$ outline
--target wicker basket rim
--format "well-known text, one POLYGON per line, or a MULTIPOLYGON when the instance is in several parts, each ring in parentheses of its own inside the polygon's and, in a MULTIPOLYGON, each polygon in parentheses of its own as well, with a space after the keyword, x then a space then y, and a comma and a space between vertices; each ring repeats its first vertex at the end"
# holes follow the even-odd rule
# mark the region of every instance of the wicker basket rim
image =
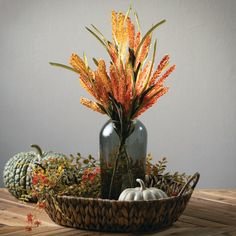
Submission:
POLYGON ((148 202, 163 202, 171 200, 180 198, 184 196, 191 195, 193 191, 192 189, 182 194, 184 195, 173 196, 165 198, 158 199, 152 200, 136 200, 138 201, 128 200, 124 201, 118 200, 109 199, 95 198, 90 198, 82 197, 70 196, 64 195, 60 196, 56 196, 57 199, 66 199, 82 201, 102 202, 117 203, 131 203, 135 202, 139 203, 148 202))

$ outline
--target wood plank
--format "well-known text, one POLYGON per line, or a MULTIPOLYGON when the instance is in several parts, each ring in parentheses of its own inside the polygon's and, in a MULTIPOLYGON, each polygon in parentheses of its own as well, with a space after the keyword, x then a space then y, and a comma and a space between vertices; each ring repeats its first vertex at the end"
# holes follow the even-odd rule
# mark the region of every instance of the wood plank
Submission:
POLYGON ((194 228, 192 227, 197 227, 198 225, 190 221, 184 221, 181 219, 178 220, 178 221, 174 223, 171 227, 177 228, 184 227, 189 227, 194 228))
MULTIPOLYGON (((43 219, 42 223, 45 223, 45 225, 56 225, 50 218, 44 210, 39 212, 36 210, 35 205, 36 204, 30 203, 25 203, 19 200, 10 194, 7 190, 8 189, 0 189, 0 210, 2 211, 6 211, 6 208, 10 214, 13 213, 18 212, 20 209, 20 213, 24 218, 24 220, 22 222, 22 226, 26 225, 25 224, 25 218, 28 213, 36 211, 39 216, 40 219, 43 219)), ((12 225, 12 223, 8 225, 12 225)), ((1 213, 4 214, 4 213, 5 212, 1 213)), ((1 216, 0 218, 1 220, 1 216)))
POLYGON ((198 198, 204 199, 206 200, 213 201, 221 203, 230 204, 236 206, 236 191, 218 190, 210 190, 212 191, 206 190, 197 190, 199 191, 194 191, 193 197, 198 198))
POLYGON ((43 223, 46 225, 55 225, 55 224, 49 217, 45 212, 44 210, 39 212, 37 210, 35 207, 24 205, 19 205, 14 202, 8 201, 3 201, 5 200, 0 198, 0 214, 3 216, 9 216, 9 218, 5 217, 5 218, 0 217, 2 223, 3 222, 5 223, 3 224, 14 226, 14 220, 12 221, 13 218, 11 217, 16 217, 18 223, 22 222, 22 224, 20 225, 24 226, 25 224, 25 220, 28 213, 37 214, 37 215, 39 219, 43 219, 42 222, 43 223), (8 223, 7 221, 8 218, 8 223))
MULTIPOLYGON (((4 232, 5 231, 3 235, 9 236, 13 236, 15 235, 19 236, 32 235, 55 235, 60 234, 66 232, 70 231, 73 229, 62 227, 57 227, 43 226, 35 228, 34 227, 32 231, 26 231, 25 227, 23 227, 23 226, 19 228, 19 226, 15 231, 7 232, 12 229, 9 228, 14 228, 16 227, 5 226, 4 232)), ((0 232, 1 234, 1 230, 0 232)))
POLYGON ((171 235, 178 236, 211 236, 222 235, 226 235, 233 236, 234 228, 233 229, 228 227, 221 228, 203 227, 198 227, 193 229, 189 228, 181 228, 176 230, 170 229, 167 230, 159 233, 155 235, 162 236, 167 236, 171 235))
MULTIPOLYGON (((73 235, 85 236, 102 235, 122 236, 127 235, 145 235, 142 233, 125 233, 127 234, 121 233, 117 233, 101 232, 81 230, 72 228, 61 227, 60 230, 56 227, 49 227, 41 226, 38 228, 34 228, 31 232, 27 232, 24 227, 13 227, 5 226, 4 228, 4 232, 0 232, 0 233, 4 233, 4 235, 9 235, 9 236, 17 234, 18 235, 39 235, 37 236, 43 235, 41 236, 48 235, 58 235, 60 234, 64 236, 73 235)), ((179 222, 167 230, 172 229, 171 233, 175 228, 181 228, 181 229, 185 226, 181 226, 181 222, 179 222)), ((192 229, 194 228, 190 225, 192 224, 187 224, 191 230, 192 229)), ((152 233, 147 234, 149 235, 156 235, 156 232, 152 233)), ((159 232, 158 235, 160 234, 159 232)))
POLYGON ((25 231, 26 222, 25 221, 27 213, 34 211, 34 204, 24 204, 11 195, 6 189, 0 189, 0 235, 15 235, 19 236, 24 235, 36 235, 40 236, 55 235, 61 235, 65 236, 74 235, 84 236, 103 235, 121 236, 126 235, 154 235, 158 236, 177 235, 185 236, 189 235, 193 236, 197 235, 201 236, 206 235, 223 235, 236 236, 236 207, 235 203, 236 195, 236 189, 224 190, 213 189, 213 190, 206 189, 193 191, 194 193, 184 213, 176 223, 171 227, 162 231, 145 234, 141 233, 130 234, 116 233, 109 233, 99 232, 80 230, 72 228, 68 228, 56 225, 48 216, 44 211, 38 216, 40 220, 43 220, 43 225, 37 228, 35 228, 30 232, 25 231), (6 225, 14 225, 14 227, 8 226, 6 225))
POLYGON ((125 236, 123 235, 129 236, 133 236, 138 234, 132 233, 116 233, 102 232, 90 231, 84 230, 73 229, 66 231, 67 232, 63 231, 52 232, 45 234, 35 234, 38 236, 42 236, 47 235, 45 236, 52 235, 58 235, 58 233, 59 233, 64 236, 78 235, 79 236, 111 236, 125 236))
POLYGON ((235 198, 236 197, 235 193, 236 195, 236 188, 232 189, 195 189, 194 192, 195 193, 207 192, 208 193, 223 194, 223 195, 230 196, 235 198))
POLYGON ((214 222, 213 222, 207 219, 202 219, 197 217, 189 216, 184 214, 179 218, 178 222, 184 223, 188 223, 194 225, 192 226, 209 227, 213 227, 220 228, 228 226, 225 224, 214 222))
POLYGON ((29 210, 35 209, 35 205, 19 201, 14 201, 5 199, 1 197, 0 196, 0 201, 2 204, 3 206, 4 202, 6 204, 11 204, 12 206, 16 206, 20 208, 25 208, 29 210))
POLYGON ((89 236, 95 236, 100 235, 100 236, 104 235, 104 236, 108 235, 117 236, 122 236, 126 235, 130 236, 135 235, 147 235, 166 236, 170 235, 181 236, 201 236, 205 235, 209 236, 222 235, 227 235, 231 236, 235 235, 236 229, 235 231, 235 226, 234 228, 226 227, 221 228, 207 227, 197 227, 193 228, 189 227, 174 228, 174 227, 169 228, 162 231, 150 233, 125 233, 127 234, 121 233, 113 233, 99 232, 79 230, 69 228, 65 228, 45 227, 41 227, 33 229, 33 231, 29 232, 25 231, 25 227, 11 227, 7 226, 7 231, 5 228, 5 232, 0 231, 1 236, 2 235, 11 236, 18 235, 16 236, 33 235, 42 236, 57 235, 70 236, 68 235, 89 236), (10 231, 11 230, 9 228, 15 229, 10 231))
MULTIPOLYGON (((67 236, 71 235, 88 236, 108 235, 117 236, 122 236, 126 235, 129 236, 138 235, 135 233, 125 233, 127 234, 122 233, 118 233, 100 232, 92 231, 82 230, 71 228, 63 227, 59 228, 51 227, 42 227, 34 228, 32 231, 28 232, 27 230, 26 232, 24 227, 17 227, 19 228, 15 231, 8 232, 9 228, 16 228, 14 227, 5 226, 7 227, 3 235, 9 236, 13 236, 15 235, 20 236, 31 235, 40 236, 59 235, 67 236)), ((0 232, 1 234, 1 230, 0 232)))
POLYGON ((236 220, 236 208, 229 205, 226 205, 213 202, 202 199, 197 199, 193 198, 188 205, 187 204, 186 210, 190 208, 193 209, 194 209, 199 212, 201 211, 202 213, 206 212, 206 213, 208 212, 221 215, 227 218, 227 217, 236 220))
MULTIPOLYGON (((18 213, 15 213, 7 211, 0 211, 0 215, 1 223, 5 224, 3 225, 14 226, 26 226, 26 216, 22 215, 18 213)), ((43 225, 48 226, 54 226, 57 224, 53 223, 55 222, 49 223, 43 220, 44 218, 40 216, 39 215, 39 220, 41 221, 43 225)))
POLYGON ((204 220, 206 220, 214 222, 218 224, 224 224, 230 226, 234 226, 236 225, 235 216, 232 216, 232 212, 231 214, 230 212, 225 215, 224 215, 213 210, 214 211, 210 211, 206 209, 204 210, 199 210, 195 207, 191 207, 191 206, 185 210, 184 215, 191 216, 204 220))
POLYGON ((5 199, 17 202, 23 202, 21 201, 20 201, 16 198, 5 188, 0 188, 0 196, 5 199))
POLYGON ((1 226, 0 229, 0 235, 2 235, 8 233, 15 232, 22 229, 24 227, 20 226, 14 226, 16 227, 9 226, 3 225, 5 226, 1 226))

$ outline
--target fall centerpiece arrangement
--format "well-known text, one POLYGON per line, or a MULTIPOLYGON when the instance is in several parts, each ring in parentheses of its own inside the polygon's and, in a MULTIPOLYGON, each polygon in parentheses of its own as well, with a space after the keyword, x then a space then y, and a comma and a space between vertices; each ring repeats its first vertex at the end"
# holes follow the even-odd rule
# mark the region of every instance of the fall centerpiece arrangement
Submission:
POLYGON ((197 175, 194 179, 184 173, 175 172, 171 173, 166 170, 167 166, 167 159, 163 158, 155 163, 150 153, 146 159, 146 175, 144 180, 137 179, 142 188, 129 188, 124 190, 121 194, 118 201, 103 200, 101 197, 101 180, 100 163, 90 155, 84 158, 80 153, 68 156, 51 152, 46 152, 42 151, 38 153, 39 145, 31 145, 36 148, 36 152, 29 152, 35 154, 33 162, 16 162, 21 171, 18 170, 16 165, 12 165, 12 172, 18 172, 21 176, 21 181, 28 179, 27 185, 21 185, 17 182, 14 183, 14 176, 9 176, 8 170, 11 165, 8 163, 5 168, 4 174, 5 182, 11 178, 11 184, 6 185, 12 194, 18 193, 17 197, 21 200, 26 202, 34 200, 36 202, 35 209, 27 214, 26 219, 26 230, 30 230, 41 225, 42 223, 40 212, 45 209, 51 218, 59 224, 69 226, 86 229, 93 229, 109 231, 121 231, 152 230, 156 228, 156 224, 150 223, 149 219, 158 219, 165 220, 165 224, 169 225, 184 208, 190 196, 189 194, 177 197, 181 192, 181 190, 188 191, 192 188, 186 184, 193 180, 197 181, 197 175), (169 220, 163 217, 173 208, 176 208, 176 213, 169 216, 169 220), (44 158, 38 159, 42 155, 41 154, 52 153, 44 158), (162 218, 156 218, 158 213, 162 218), (159 211, 154 210, 155 206, 159 211), (173 198, 177 198, 175 203, 173 198))
MULTIPOLYGON (((107 115, 109 119, 102 128, 99 135, 100 161, 90 156, 82 157, 80 153, 68 156, 60 153, 50 152, 45 152, 37 145, 31 145, 36 151, 20 153, 11 158, 7 163, 4 170, 4 184, 14 196, 24 201, 34 201, 38 210, 45 209, 52 220, 61 225, 83 229, 106 231, 119 231, 123 232, 156 230, 170 225, 177 220, 184 210, 199 179, 199 173, 190 176, 176 172, 172 174, 166 170, 167 159, 163 158, 155 163, 147 152, 147 131, 143 123, 137 118, 158 101, 169 89, 164 83, 167 78, 175 69, 175 65, 169 65, 169 55, 163 56, 159 63, 155 64, 157 41, 152 39, 154 30, 163 24, 165 20, 153 25, 145 34, 141 34, 139 19, 136 12, 134 12, 135 24, 131 19, 131 8, 125 13, 112 11, 111 19, 112 25, 112 39, 108 40, 95 25, 85 28, 102 44, 111 60, 107 63, 102 59, 92 58, 95 69, 88 65, 88 60, 85 54, 81 57, 73 53, 70 59, 70 66, 52 62, 49 64, 67 69, 76 73, 83 88, 92 96, 93 100, 82 97, 81 103, 96 112, 107 115)), ((31 211, 27 216, 27 230, 38 227, 41 223, 36 213, 31 211)))
POLYGON ((136 12, 135 15, 137 26, 130 19, 130 8, 126 14, 119 12, 112 11, 112 40, 107 40, 103 34, 92 24, 91 28, 85 27, 104 47, 110 57, 110 61, 107 66, 103 59, 93 59, 96 69, 94 70, 89 66, 85 53, 83 58, 73 53, 70 59, 70 63, 71 67, 57 63, 51 63, 51 65, 58 66, 71 70, 78 74, 81 85, 96 100, 94 101, 85 98, 81 98, 81 103, 87 107, 99 113, 108 115, 110 119, 104 126, 100 134, 100 155, 102 186, 102 194, 103 198, 118 199, 120 192, 128 187, 134 187, 137 178, 143 179, 145 175, 145 165, 147 134, 145 127, 137 118, 159 100, 160 97, 167 93, 168 89, 164 84, 165 80, 175 70, 175 65, 169 66, 169 56, 165 55, 157 66, 155 64, 157 41, 154 41, 152 55, 149 57, 152 41, 153 31, 165 22, 165 19, 154 25, 143 35, 141 34, 139 21, 136 12))

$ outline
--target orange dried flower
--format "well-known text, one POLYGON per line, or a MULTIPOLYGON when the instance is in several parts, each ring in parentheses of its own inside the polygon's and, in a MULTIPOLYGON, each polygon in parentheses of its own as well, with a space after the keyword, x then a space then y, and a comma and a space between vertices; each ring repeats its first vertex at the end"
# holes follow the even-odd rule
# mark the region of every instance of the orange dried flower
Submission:
POLYGON ((118 97, 117 101, 121 103, 123 105, 124 105, 125 99, 126 85, 125 76, 123 73, 121 76, 120 74, 118 85, 118 97))
POLYGON ((33 223, 33 219, 34 215, 33 217, 32 213, 28 213, 27 216, 27 222, 29 223, 33 223))
POLYGON ((118 56, 117 51, 115 47, 112 43, 109 43, 108 48, 108 52, 111 58, 113 63, 116 65, 118 60, 118 56))
POLYGON ((148 109, 154 105, 158 100, 159 98, 168 92, 169 88, 167 87, 164 88, 156 95, 146 103, 146 105, 141 108, 137 113, 134 118, 136 118, 146 111, 148 109))
POLYGON ((101 76, 100 78, 99 74, 97 70, 95 73, 95 81, 94 83, 96 87, 97 92, 97 96, 100 103, 105 107, 107 107, 109 104, 108 95, 106 91, 106 89, 103 82, 101 76))
POLYGON ((122 60, 125 55, 126 47, 127 46, 128 32, 125 19, 125 15, 124 14, 120 12, 116 13, 117 12, 112 11, 112 34, 114 43, 118 46, 120 55, 121 59, 122 57, 122 60))
POLYGON ((134 51, 135 53, 140 43, 141 37, 141 33, 142 32, 138 31, 135 38, 134 51))
POLYGON ((135 29, 134 24, 132 23, 130 18, 128 16, 127 21, 127 26, 128 34, 129 48, 134 49, 134 45, 135 29))
POLYGON ((144 67, 142 71, 139 73, 138 78, 136 84, 136 94, 139 95, 141 94, 141 91, 142 93, 145 85, 146 80, 147 82, 147 78, 149 74, 151 66, 151 61, 149 61, 144 67))
POLYGON ((156 80, 162 72, 164 68, 168 65, 169 61, 169 55, 165 55, 162 59, 153 75, 150 81, 150 85, 153 85, 154 84, 156 80))
POLYGON ((90 95, 94 97, 98 100, 99 100, 99 97, 98 97, 96 89, 94 84, 92 85, 90 81, 89 81, 85 78, 82 76, 80 76, 80 81, 81 85, 90 95))
POLYGON ((174 65, 170 67, 164 74, 157 82, 159 84, 163 84, 163 83, 168 76, 173 72, 176 66, 174 65))
POLYGON ((127 33, 124 22, 125 23, 124 19, 125 21, 125 15, 124 17, 123 13, 119 12, 117 15, 117 22, 116 35, 116 39, 119 46, 122 47, 122 45, 126 42, 127 38, 127 33))
POLYGON ((147 102, 148 101, 156 95, 161 91, 162 91, 164 87, 161 85, 156 84, 152 90, 145 95, 144 100, 145 105, 147 102))
POLYGON ((137 68, 138 64, 143 62, 147 56, 149 49, 151 41, 151 35, 148 35, 143 44, 141 49, 138 54, 136 60, 136 66, 137 68))
POLYGON ((98 76, 100 77, 102 85, 101 86, 105 87, 106 93, 110 93, 111 91, 111 82, 107 74, 106 69, 105 61, 101 59, 101 60, 98 61, 98 76))
POLYGON ((132 105, 133 93, 133 73, 132 66, 129 64, 128 63, 126 70, 126 84, 125 99, 125 103, 124 105, 126 113, 128 113, 130 110, 132 105))
POLYGON ((112 26, 112 37, 114 42, 116 42, 117 26, 116 28, 117 24, 117 14, 113 9, 112 14, 112 20, 111 18, 112 26))
POLYGON ((73 53, 71 56, 70 61, 71 66, 76 70, 83 76, 86 77, 88 76, 88 72, 86 66, 84 62, 77 54, 73 53))
POLYGON ((110 75, 111 85, 113 96, 118 102, 119 94, 119 80, 118 80, 115 66, 112 63, 110 66, 110 75))
POLYGON ((82 104, 87 107, 93 110, 94 111, 98 112, 102 114, 104 114, 104 111, 100 110, 102 109, 97 105, 98 104, 92 101, 82 97, 80 100, 81 104, 82 104))

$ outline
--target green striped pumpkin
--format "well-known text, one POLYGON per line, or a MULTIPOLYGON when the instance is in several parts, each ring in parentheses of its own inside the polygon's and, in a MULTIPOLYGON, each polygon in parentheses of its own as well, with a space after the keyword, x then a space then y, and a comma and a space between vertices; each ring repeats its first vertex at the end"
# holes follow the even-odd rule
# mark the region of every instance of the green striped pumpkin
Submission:
MULTIPOLYGON (((9 160, 6 164, 4 168, 3 177, 4 184, 11 194, 17 198, 21 198, 25 195, 29 195, 30 193, 32 181, 31 174, 31 170, 32 166, 36 163, 40 163, 41 160, 44 160, 50 158, 67 158, 64 154, 52 152, 53 151, 43 152, 42 150, 39 146, 34 144, 30 146, 35 149, 35 151, 23 152, 19 153, 15 155, 11 158, 9 160)), ((35 201, 36 199, 31 198, 30 201, 35 201)))

